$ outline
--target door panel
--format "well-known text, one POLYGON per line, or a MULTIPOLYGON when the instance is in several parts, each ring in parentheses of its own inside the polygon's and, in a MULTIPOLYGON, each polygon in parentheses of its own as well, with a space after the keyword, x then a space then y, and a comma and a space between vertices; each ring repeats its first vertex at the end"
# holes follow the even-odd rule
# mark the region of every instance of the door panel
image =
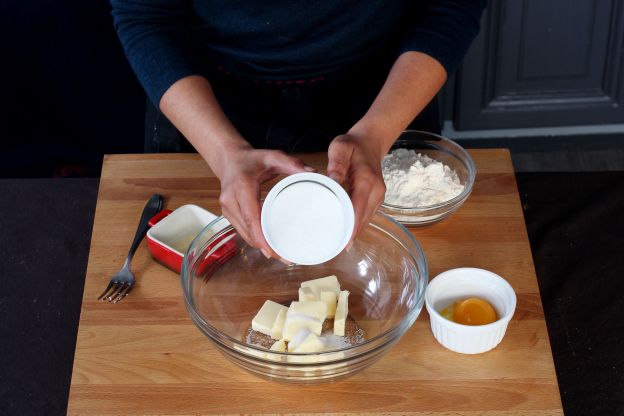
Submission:
POLYGON ((624 97, 622 85, 624 80, 624 2, 620 0, 492 0, 484 16, 481 32, 470 49, 457 76, 454 119, 456 129, 514 128, 609 123, 624 123, 624 97))

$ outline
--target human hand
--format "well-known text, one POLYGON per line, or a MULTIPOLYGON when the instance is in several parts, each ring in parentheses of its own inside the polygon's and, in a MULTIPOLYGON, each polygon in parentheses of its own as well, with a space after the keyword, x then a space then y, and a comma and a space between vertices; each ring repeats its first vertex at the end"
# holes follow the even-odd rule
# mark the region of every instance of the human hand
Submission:
POLYGON ((361 136, 348 133, 336 137, 329 146, 327 174, 337 182, 346 185, 354 207, 354 231, 347 246, 349 247, 357 235, 368 222, 384 199, 386 189, 382 174, 381 163, 384 152, 380 151, 380 146, 373 138, 361 136))
POLYGON ((270 247, 264 237, 261 227, 260 220, 261 208, 259 199, 260 195, 260 184, 275 177, 279 174, 292 174, 307 171, 313 171, 314 169, 306 165, 300 160, 275 150, 260 150, 249 147, 228 152, 227 161, 217 174, 221 183, 221 194, 219 200, 222 209, 222 213, 236 229, 241 236, 249 245, 260 249, 267 258, 280 258, 270 247))

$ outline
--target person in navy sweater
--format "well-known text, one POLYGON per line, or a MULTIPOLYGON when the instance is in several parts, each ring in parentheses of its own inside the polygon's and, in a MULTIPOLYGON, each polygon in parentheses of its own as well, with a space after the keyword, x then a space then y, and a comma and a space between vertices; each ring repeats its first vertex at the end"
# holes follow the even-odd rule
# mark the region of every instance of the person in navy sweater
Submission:
POLYGON ((478 31, 485 0, 339 0, 320 2, 297 0, 111 0, 114 24, 129 61, 151 102, 181 133, 205 160, 221 182, 220 202, 223 214, 249 244, 258 248, 267 256, 275 256, 264 239, 260 225, 259 184, 279 174, 292 174, 312 169, 286 152, 328 150, 327 175, 349 188, 356 219, 354 237, 383 201, 385 191, 380 161, 406 127, 440 131, 436 108, 429 104, 458 64, 478 31))

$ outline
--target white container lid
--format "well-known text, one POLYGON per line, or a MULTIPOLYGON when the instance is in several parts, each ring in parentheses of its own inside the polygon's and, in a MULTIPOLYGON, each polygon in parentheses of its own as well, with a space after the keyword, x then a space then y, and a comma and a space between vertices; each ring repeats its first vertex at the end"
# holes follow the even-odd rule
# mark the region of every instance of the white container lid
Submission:
POLYGON ((326 262, 340 253, 350 240, 354 227, 354 211, 350 198, 340 185, 328 177, 317 173, 299 173, 287 177, 279 182, 271 189, 264 202, 261 214, 261 225, 266 241, 279 256, 288 261, 303 265, 312 265, 326 262))

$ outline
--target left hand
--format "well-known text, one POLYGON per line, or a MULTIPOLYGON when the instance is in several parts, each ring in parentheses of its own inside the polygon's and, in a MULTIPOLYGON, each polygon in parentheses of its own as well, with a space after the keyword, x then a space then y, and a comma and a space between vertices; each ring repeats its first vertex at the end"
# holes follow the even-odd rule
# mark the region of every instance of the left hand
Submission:
POLYGON ((353 204, 355 216, 354 232, 347 247, 351 245, 356 236, 369 221, 384 199, 386 189, 382 174, 381 163, 384 154, 380 149, 379 143, 372 137, 367 137, 348 133, 336 137, 330 144, 328 152, 328 160, 327 175, 341 184, 346 184, 353 204))

